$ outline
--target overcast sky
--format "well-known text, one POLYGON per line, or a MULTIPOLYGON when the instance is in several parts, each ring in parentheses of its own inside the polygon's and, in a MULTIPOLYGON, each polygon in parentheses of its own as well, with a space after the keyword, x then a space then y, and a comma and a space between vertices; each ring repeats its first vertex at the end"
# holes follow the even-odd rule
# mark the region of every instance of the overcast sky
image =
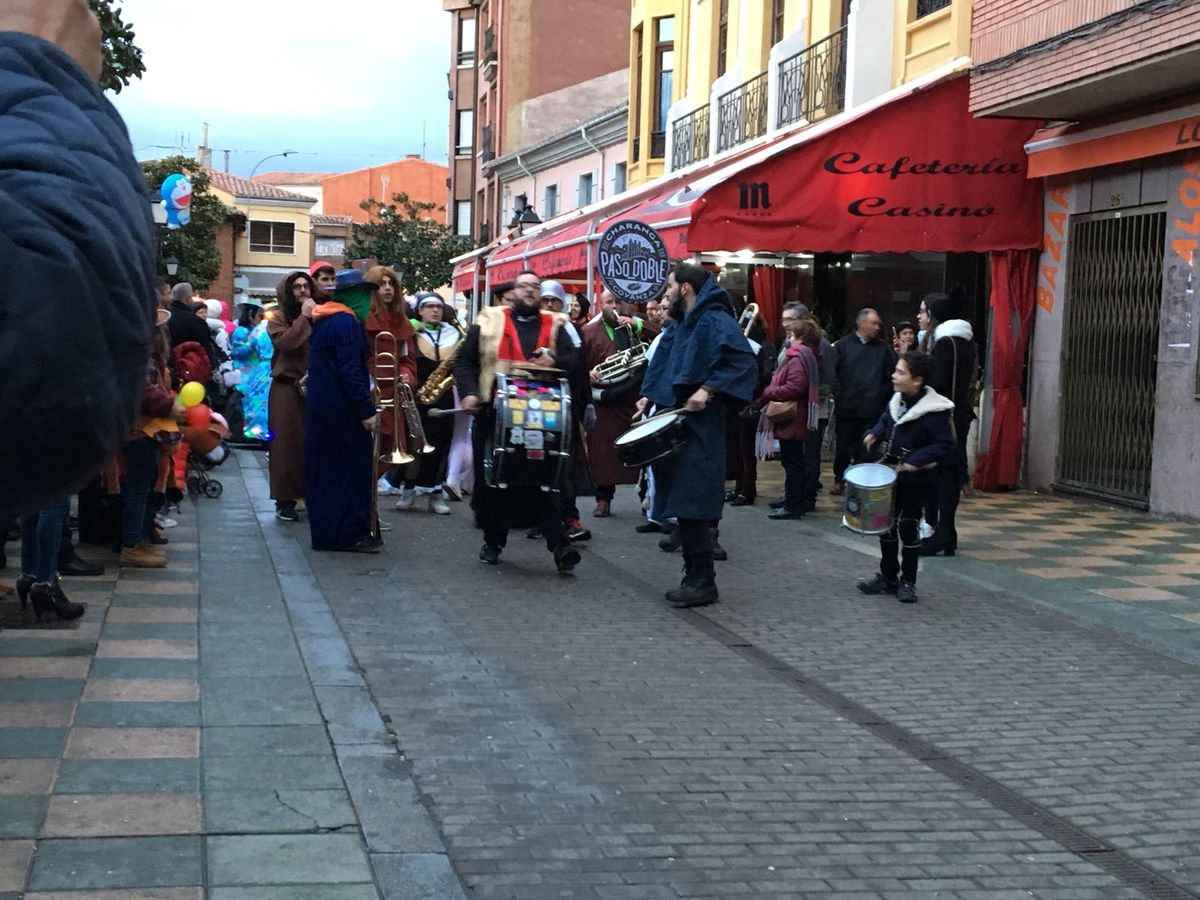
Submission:
MULTIPOLYGON (((422 150, 423 124, 426 158, 439 162, 447 160, 449 110, 446 74, 449 62, 450 19, 438 0, 338 0, 318 5, 285 0, 210 0, 185 4, 175 0, 121 0, 122 15, 134 28, 147 70, 143 78, 111 97, 127 123, 137 158, 145 160, 184 150, 191 155, 201 139, 203 122, 209 123, 209 147, 232 150, 229 170, 245 177, 264 156, 290 149, 301 153, 264 163, 259 171, 345 171, 391 161, 422 150)), ((223 168, 223 153, 214 152, 214 167, 223 168)))

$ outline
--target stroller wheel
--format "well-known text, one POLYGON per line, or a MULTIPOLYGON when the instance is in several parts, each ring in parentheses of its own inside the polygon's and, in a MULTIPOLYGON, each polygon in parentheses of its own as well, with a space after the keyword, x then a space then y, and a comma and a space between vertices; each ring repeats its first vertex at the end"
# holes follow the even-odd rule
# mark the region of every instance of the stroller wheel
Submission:
POLYGON ((194 495, 200 492, 200 479, 196 476, 189 476, 186 481, 186 485, 189 495, 194 495))
POLYGON ((217 498, 221 496, 223 492, 223 486, 220 481, 213 479, 209 479, 204 487, 204 493, 206 497, 213 498, 217 498))

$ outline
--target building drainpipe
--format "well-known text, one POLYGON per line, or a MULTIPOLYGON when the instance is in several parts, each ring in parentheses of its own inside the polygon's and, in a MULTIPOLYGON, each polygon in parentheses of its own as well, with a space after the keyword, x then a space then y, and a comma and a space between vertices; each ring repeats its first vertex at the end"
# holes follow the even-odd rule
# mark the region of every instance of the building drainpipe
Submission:
POLYGON ((588 136, 585 125, 581 125, 580 130, 581 137, 584 142, 591 150, 599 155, 600 162, 599 179, 599 191, 598 196, 594 202, 605 199, 605 174, 606 170, 605 161, 605 151, 601 148, 594 144, 588 136))

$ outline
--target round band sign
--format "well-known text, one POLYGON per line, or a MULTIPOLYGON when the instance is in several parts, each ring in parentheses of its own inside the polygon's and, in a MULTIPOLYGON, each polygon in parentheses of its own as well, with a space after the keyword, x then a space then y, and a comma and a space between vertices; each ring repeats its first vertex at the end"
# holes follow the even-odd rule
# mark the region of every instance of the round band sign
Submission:
POLYGON ((618 221, 606 229, 600 239, 598 251, 598 270, 603 284, 620 300, 633 303, 643 303, 655 298, 661 293, 666 283, 669 263, 669 253, 661 236, 650 226, 638 221, 618 221))

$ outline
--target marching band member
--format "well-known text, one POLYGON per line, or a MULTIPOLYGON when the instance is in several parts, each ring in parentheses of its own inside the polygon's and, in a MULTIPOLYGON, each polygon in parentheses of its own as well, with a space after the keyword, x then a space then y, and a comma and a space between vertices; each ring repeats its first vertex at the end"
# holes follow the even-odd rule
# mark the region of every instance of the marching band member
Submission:
POLYGON ((496 565, 505 546, 510 526, 539 525, 560 573, 570 573, 581 559, 579 552, 569 544, 557 493, 534 487, 492 488, 482 472, 487 438, 494 432, 495 410, 492 402, 497 372, 516 364, 527 369, 545 368, 567 372, 573 398, 587 397, 587 379, 582 359, 565 327, 566 316, 539 309, 540 279, 532 272, 523 272, 514 284, 498 285, 493 296, 512 301, 508 305, 483 308, 470 329, 455 362, 454 375, 463 408, 476 415, 474 432, 475 486, 472 502, 477 525, 484 533, 484 543, 479 555, 480 562, 496 565))
POLYGON ((443 321, 444 307, 442 298, 436 293, 427 292, 416 295, 418 320, 413 323, 415 327, 416 395, 422 424, 428 444, 435 448, 433 452, 419 455, 419 470, 415 480, 406 484, 396 509, 411 508, 417 494, 427 497, 429 511, 439 515, 449 515, 451 511, 443 491, 443 481, 455 422, 453 414, 437 417, 430 416, 431 409, 448 410, 454 406, 450 380, 454 357, 462 338, 460 331, 452 325, 443 321))
POLYGON ((642 373, 640 365, 624 380, 608 386, 600 386, 601 374, 598 368, 606 359, 622 351, 630 350, 638 341, 649 342, 658 333, 656 328, 619 311, 617 298, 606 290, 600 297, 601 315, 582 329, 583 347, 592 385, 591 399, 595 407, 595 422, 588 432, 588 454, 592 476, 596 486, 594 518, 609 517, 616 484, 636 484, 639 470, 623 467, 618 460, 614 442, 628 427, 635 412, 642 373))
MULTIPOLYGON (((417 367, 412 342, 414 328, 409 318, 402 286, 397 273, 389 266, 374 266, 366 274, 365 281, 377 286, 371 300, 370 312, 364 325, 370 354, 369 371, 378 377, 377 354, 381 351, 395 354, 395 376, 415 385, 417 377, 417 367), (378 341, 380 334, 391 334, 395 339, 394 347, 390 340, 378 341)), ((401 467, 392 467, 385 461, 376 460, 379 477, 377 491, 382 494, 401 493, 397 485, 404 479, 401 467)), ((380 421, 380 455, 390 454, 395 445, 394 415, 383 415, 380 421)), ((386 379, 379 385, 381 402, 386 405, 392 401, 394 390, 391 381, 386 379)), ((388 523, 380 523, 383 529, 388 530, 388 523)), ((389 368, 386 373, 389 379, 392 373, 389 368)))
POLYGON ((665 298, 670 319, 647 366, 637 407, 643 413, 652 403, 661 409, 682 408, 689 413, 684 422, 685 444, 679 453, 653 464, 655 483, 655 520, 677 517, 686 571, 680 587, 666 593, 669 604, 679 608, 707 605, 717 601, 711 523, 719 520, 723 510, 725 450, 725 399, 750 402, 758 378, 754 352, 737 326, 730 297, 706 270, 689 262, 677 263, 668 276, 665 298))

